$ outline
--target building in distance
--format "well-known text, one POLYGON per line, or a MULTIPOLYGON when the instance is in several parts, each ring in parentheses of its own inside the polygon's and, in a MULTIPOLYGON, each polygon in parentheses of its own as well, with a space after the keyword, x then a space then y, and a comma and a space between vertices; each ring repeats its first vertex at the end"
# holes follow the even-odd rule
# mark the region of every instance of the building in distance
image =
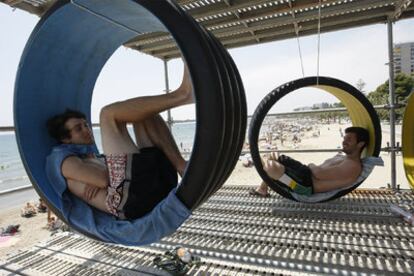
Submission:
POLYGON ((394 72, 395 74, 404 73, 408 75, 414 76, 414 42, 409 42, 405 43, 395 44, 393 49, 394 57, 394 72))

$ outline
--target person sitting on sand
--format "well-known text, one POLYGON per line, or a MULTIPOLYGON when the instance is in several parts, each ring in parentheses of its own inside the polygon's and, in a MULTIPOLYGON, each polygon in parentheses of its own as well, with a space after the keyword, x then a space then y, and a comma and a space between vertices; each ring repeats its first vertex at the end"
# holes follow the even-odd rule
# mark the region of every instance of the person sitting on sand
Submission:
MULTIPOLYGON (((66 157, 58 167, 65 180, 69 191, 92 206, 100 210, 113 215, 120 219, 135 219, 143 216, 150 211, 177 186, 178 180, 177 172, 182 176, 186 167, 186 162, 180 154, 173 137, 159 113, 172 108, 192 103, 193 99, 191 79, 185 66, 182 83, 178 89, 168 94, 153 96, 139 97, 111 104, 103 107, 100 113, 100 126, 104 156, 97 155, 90 151, 82 154, 66 157), (136 144, 130 136, 127 128, 127 123, 132 123, 136 144)), ((94 139, 91 127, 86 120, 86 116, 78 111, 66 110, 66 112, 57 115, 49 119, 47 123, 49 134, 60 143, 49 155, 48 160, 54 160, 53 155, 56 149, 67 147, 94 148, 94 139)), ((47 172, 55 170, 56 164, 47 160, 46 165, 47 172)))
MULTIPOLYGON (((263 168, 271 178, 287 184, 293 191, 299 194, 308 195, 315 193, 325 192, 349 186, 356 181, 362 171, 361 154, 364 148, 368 145, 369 139, 369 134, 366 129, 359 127, 350 127, 345 130, 342 145, 342 150, 345 155, 339 154, 331 158, 326 160, 320 165, 316 165, 312 163, 305 165, 287 156, 282 155, 278 158, 274 156, 266 160, 263 160, 263 168)), ((269 196, 267 183, 262 182, 258 188, 249 190, 249 194, 265 197, 269 196)))
POLYGON ((247 154, 241 157, 242 163, 243 166, 247 168, 252 167, 253 165, 253 161, 250 154, 247 154))
POLYGON ((37 214, 36 208, 35 204, 31 202, 27 202, 25 206, 21 209, 21 216, 24 217, 28 218, 33 216, 37 214))

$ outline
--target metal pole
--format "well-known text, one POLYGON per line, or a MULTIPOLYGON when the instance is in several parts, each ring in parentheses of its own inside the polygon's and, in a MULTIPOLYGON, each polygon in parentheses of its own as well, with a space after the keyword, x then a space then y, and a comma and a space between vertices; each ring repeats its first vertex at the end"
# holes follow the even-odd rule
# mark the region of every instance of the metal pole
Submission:
POLYGON ((389 17, 387 22, 388 36, 388 44, 389 64, 388 62, 389 68, 389 91, 390 125, 390 146, 391 152, 390 150, 391 158, 391 188, 396 190, 396 165, 395 142, 395 98, 394 75, 394 68, 393 45, 393 29, 392 25, 393 23, 391 18, 389 17))
MULTIPOLYGON (((170 92, 169 87, 168 69, 168 61, 166 60, 164 60, 164 64, 165 80, 166 93, 168 94, 170 92)), ((167 124, 170 131, 172 131, 172 125, 173 123, 171 114, 171 110, 169 108, 167 111, 167 124)))

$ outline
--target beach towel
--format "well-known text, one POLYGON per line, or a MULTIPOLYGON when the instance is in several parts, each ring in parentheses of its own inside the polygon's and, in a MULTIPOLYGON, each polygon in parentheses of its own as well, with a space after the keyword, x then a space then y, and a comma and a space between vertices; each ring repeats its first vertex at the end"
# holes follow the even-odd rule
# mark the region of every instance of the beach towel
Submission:
POLYGON ((291 191, 291 195, 298 201, 311 203, 323 201, 328 199, 332 197, 338 193, 349 188, 362 183, 371 173, 375 166, 383 166, 384 163, 381 157, 366 157, 361 160, 362 162, 362 171, 360 175, 355 182, 348 186, 338 189, 326 192, 320 193, 315 193, 311 195, 302 195, 292 192, 291 191))

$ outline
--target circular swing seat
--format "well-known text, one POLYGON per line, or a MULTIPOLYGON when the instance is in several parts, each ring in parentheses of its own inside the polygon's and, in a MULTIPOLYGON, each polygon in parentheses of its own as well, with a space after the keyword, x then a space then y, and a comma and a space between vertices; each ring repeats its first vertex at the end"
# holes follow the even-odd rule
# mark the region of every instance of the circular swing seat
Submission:
POLYGON ((339 80, 333 78, 321 77, 308 77, 299 79, 283 84, 272 91, 260 102, 253 115, 250 123, 249 132, 249 139, 251 155, 257 171, 263 180, 276 192, 285 197, 296 201, 307 202, 321 202, 331 200, 342 196, 350 192, 362 183, 372 170, 374 166, 383 164, 382 160, 378 157, 380 152, 381 142, 381 130, 379 118, 374 108, 367 98, 358 90, 351 85, 339 80), (363 166, 363 170, 357 181, 348 187, 324 193, 316 193, 309 196, 300 195, 294 192, 284 184, 269 177, 265 171, 264 171, 258 146, 258 141, 261 127, 264 120, 270 109, 282 98, 288 94, 305 87, 309 87, 318 88, 331 94, 344 104, 347 109, 353 125, 366 128, 369 132, 370 136, 369 146, 365 149, 365 156, 362 160, 363 166))
POLYGON ((140 245, 154 242, 172 233, 187 219, 191 212, 222 186, 236 164, 242 147, 246 126, 247 109, 243 87, 238 71, 231 57, 219 42, 189 16, 173 1, 138 0, 134 1, 90 0, 57 1, 42 18, 33 31, 22 55, 16 79, 14 109, 16 136, 22 161, 33 186, 57 216, 79 232, 97 240, 128 245, 140 245), (93 89, 97 78, 104 65, 118 47, 139 35, 152 32, 165 32, 174 38, 189 69, 196 99, 196 131, 192 154, 185 173, 179 185, 149 213, 143 217, 132 221, 121 220, 91 207, 66 190, 57 189, 57 183, 50 182, 45 171, 46 158, 56 144, 47 134, 46 120, 68 108, 84 112, 90 121, 90 110, 93 89))

